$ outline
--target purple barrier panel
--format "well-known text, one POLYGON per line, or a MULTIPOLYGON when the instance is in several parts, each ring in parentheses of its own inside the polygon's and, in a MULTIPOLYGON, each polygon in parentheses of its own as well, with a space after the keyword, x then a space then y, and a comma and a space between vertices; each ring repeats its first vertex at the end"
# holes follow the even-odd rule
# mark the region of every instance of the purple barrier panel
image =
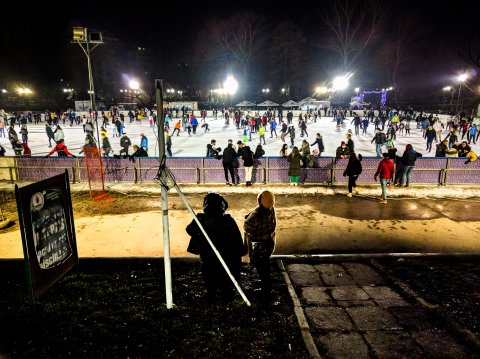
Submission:
POLYGON ((160 163, 158 157, 142 157, 144 158, 140 158, 139 179, 139 181, 153 181, 157 175, 160 163))
MULTIPOLYGON (((211 158, 205 158, 204 165, 204 183, 221 183, 226 182, 222 160, 213 159, 211 158)), ((252 174, 252 182, 264 182, 263 173, 263 168, 265 167, 265 163, 266 159, 263 158, 254 160, 254 168, 252 174)), ((238 178, 240 182, 244 182, 245 174, 243 166, 243 162, 240 158, 240 166, 238 169, 238 178)))
POLYGON ((105 182, 113 182, 124 181, 135 182, 135 162, 128 159, 108 157, 104 157, 103 162, 105 174, 105 182))
POLYGON ((446 184, 467 184, 469 183, 476 184, 480 183, 480 160, 466 164, 464 162, 468 159, 464 158, 450 158, 449 168, 446 172, 446 184))
POLYGON ((192 157, 188 157, 178 158, 168 157, 166 164, 170 169, 175 178, 178 182, 195 183, 199 180, 198 175, 198 171, 202 166, 202 158, 192 157))
MULTIPOLYGON (((359 183, 375 183, 374 178, 373 178, 376 171, 381 160, 380 158, 372 157, 364 157, 361 162, 362 166, 362 173, 359 177, 357 181, 359 183)), ((348 163, 348 159, 337 159, 334 174, 334 183, 348 183, 348 176, 344 177, 343 174, 346 168, 348 163)))
MULTIPOLYGON (((167 157, 166 164, 178 182, 197 183, 197 168, 201 168, 202 160, 201 158, 187 157, 167 157)), ((159 157, 152 157, 150 158, 140 158, 140 164, 141 168, 140 175, 140 181, 153 181, 157 175, 159 166, 159 157)))
MULTIPOLYGON (((214 158, 205 158, 204 161, 203 182, 208 183, 219 183, 226 182, 224 174, 223 166, 222 161, 214 158)), ((242 162, 244 161, 239 161, 242 162)))
MULTIPOLYGON (((332 159, 327 157, 316 157, 314 160, 314 164, 312 168, 302 168, 299 178, 299 182, 312 183, 326 183, 330 182, 330 176, 332 164, 332 159)), ((268 180, 269 183, 289 183, 290 179, 288 175, 288 170, 289 164, 286 158, 278 157, 269 157, 268 180)))
POLYGON ((475 169, 479 170, 480 168, 480 160, 475 161, 467 164, 463 163, 468 159, 463 157, 461 158, 448 158, 450 159, 449 168, 460 169, 475 169))
MULTIPOLYGON (((111 157, 101 157, 102 161, 103 171, 105 176, 104 178, 105 182, 124 181, 129 181, 133 182, 135 179, 134 171, 135 173, 135 163, 127 159, 118 159, 111 157)), ((88 176, 87 169, 84 156, 83 158, 79 158, 79 167, 80 179, 78 180, 84 181, 88 181, 88 176)))
POLYGON ((68 169, 69 176, 69 180, 73 181, 73 172, 72 170, 75 166, 75 159, 71 157, 51 157, 47 158, 43 157, 33 157, 29 156, 27 157, 17 157, 18 179, 22 181, 36 181, 45 179, 65 172, 65 169, 68 169))

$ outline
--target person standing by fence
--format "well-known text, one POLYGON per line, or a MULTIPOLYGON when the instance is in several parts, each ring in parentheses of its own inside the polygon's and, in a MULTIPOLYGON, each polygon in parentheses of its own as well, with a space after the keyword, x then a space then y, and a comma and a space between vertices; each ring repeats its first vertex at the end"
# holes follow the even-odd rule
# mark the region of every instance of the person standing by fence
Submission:
POLYGON ((422 154, 417 152, 413 150, 413 146, 411 144, 407 144, 403 156, 402 155, 404 166, 405 164, 404 171, 400 185, 401 187, 405 182, 405 187, 408 187, 410 183, 411 175, 412 172, 414 168, 417 158, 422 157, 422 154))
POLYGON ((298 186, 299 178, 301 170, 301 160, 302 162, 301 155, 297 147, 295 146, 294 146, 291 153, 288 155, 287 160, 289 162, 288 175, 290 178, 290 185, 297 186, 298 186))

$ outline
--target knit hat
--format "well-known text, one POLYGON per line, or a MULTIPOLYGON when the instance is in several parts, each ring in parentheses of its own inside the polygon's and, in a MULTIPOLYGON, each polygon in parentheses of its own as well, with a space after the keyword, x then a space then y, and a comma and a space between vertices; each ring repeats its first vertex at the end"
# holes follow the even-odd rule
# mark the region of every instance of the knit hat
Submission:
POLYGON ((275 203, 275 198, 273 193, 269 191, 263 191, 258 197, 258 201, 261 206, 267 209, 269 209, 273 207, 275 203))

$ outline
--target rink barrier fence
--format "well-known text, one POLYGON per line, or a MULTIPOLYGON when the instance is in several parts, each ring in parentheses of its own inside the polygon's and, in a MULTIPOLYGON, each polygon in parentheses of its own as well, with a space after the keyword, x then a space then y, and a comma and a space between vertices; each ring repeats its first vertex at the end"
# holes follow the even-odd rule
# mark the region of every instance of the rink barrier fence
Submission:
MULTIPOLYGON (((38 181, 64 172, 65 168, 69 170, 69 178, 72 183, 87 181, 87 172, 83 157, 33 157, 0 157, 0 180, 9 181, 38 181)), ((475 184, 480 184, 480 160, 465 165, 465 158, 418 158, 411 179, 412 184, 438 185, 475 184)), ((214 158, 188 157, 168 157, 166 163, 179 183, 198 184, 206 184, 225 183, 224 171, 222 161, 214 158)), ((103 157, 106 182, 153 182, 157 174, 159 162, 158 157, 136 158, 134 162, 127 159, 119 159, 111 157, 103 157)), ((348 159, 337 159, 330 157, 316 157, 312 168, 301 168, 300 183, 329 185, 344 184, 348 182, 348 177, 344 177, 343 173, 348 163, 348 159)), ((289 182, 288 169, 288 163, 285 158, 277 157, 266 157, 255 160, 252 182, 277 184, 289 182)), ((356 183, 371 184, 376 183, 373 178, 381 159, 374 157, 364 157, 362 161, 363 170, 356 183)), ((234 171, 237 182, 245 182, 243 166, 240 164, 234 171)))

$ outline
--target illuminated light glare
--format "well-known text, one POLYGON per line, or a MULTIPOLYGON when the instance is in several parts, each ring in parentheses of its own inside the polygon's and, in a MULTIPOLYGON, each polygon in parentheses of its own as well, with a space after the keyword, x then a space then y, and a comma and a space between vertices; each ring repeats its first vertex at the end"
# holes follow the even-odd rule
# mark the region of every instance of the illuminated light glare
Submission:
POLYGON ((443 91, 449 91, 453 88, 451 86, 447 86, 443 88, 443 91))
POLYGON ((133 90, 137 90, 139 89, 139 85, 138 81, 134 80, 130 80, 129 83, 129 87, 133 90))
POLYGON ((238 88, 238 83, 236 79, 231 75, 228 75, 223 85, 224 89, 225 92, 230 95, 234 95, 236 92, 238 88))
POLYGON ((332 85, 334 90, 337 91, 345 90, 349 85, 349 81, 347 76, 336 76, 333 81, 333 85, 332 85))
POLYGON ((357 93, 360 91, 360 88, 358 87, 353 90, 357 93))
POLYGON ((457 79, 459 82, 463 82, 466 81, 467 77, 468 79, 468 75, 466 74, 463 74, 459 75, 457 79))
POLYGON ((6 89, 2 89, 2 93, 7 93, 7 90, 6 89))
POLYGON ((285 88, 282 88, 281 91, 282 93, 285 92, 285 88))

